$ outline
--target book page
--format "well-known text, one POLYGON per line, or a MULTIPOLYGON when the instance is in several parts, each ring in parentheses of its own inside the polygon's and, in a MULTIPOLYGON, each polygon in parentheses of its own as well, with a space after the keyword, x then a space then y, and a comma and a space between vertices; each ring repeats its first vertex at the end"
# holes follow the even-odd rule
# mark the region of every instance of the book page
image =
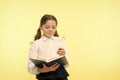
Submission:
POLYGON ((42 56, 39 56, 38 60, 42 60, 46 62, 49 62, 59 58, 63 57, 61 54, 61 56, 57 54, 58 55, 53 55, 47 56, 49 55, 44 56, 46 55, 42 56))

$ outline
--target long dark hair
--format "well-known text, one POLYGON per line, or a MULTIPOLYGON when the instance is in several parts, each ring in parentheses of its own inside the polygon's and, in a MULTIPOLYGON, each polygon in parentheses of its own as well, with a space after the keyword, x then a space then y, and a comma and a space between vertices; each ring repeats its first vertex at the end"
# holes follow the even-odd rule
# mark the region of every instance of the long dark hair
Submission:
MULTIPOLYGON (((37 34, 35 35, 34 40, 36 40, 41 38, 41 32, 40 27, 45 24, 47 24, 45 23, 49 20, 54 20, 56 22, 56 26, 58 23, 56 17, 52 15, 46 14, 41 18, 40 22, 40 26, 37 31, 37 34)), ((57 29, 54 35, 55 36, 59 36, 57 32, 57 29)))

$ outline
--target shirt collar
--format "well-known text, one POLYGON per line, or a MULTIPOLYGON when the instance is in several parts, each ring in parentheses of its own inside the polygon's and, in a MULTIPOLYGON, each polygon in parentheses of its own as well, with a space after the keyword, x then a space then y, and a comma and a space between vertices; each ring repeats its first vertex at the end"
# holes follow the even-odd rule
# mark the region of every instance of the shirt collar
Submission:
POLYGON ((43 35, 41 38, 46 41, 47 40, 51 40, 49 39, 54 40, 55 40, 55 36, 50 37, 52 38, 47 38, 47 37, 43 35))

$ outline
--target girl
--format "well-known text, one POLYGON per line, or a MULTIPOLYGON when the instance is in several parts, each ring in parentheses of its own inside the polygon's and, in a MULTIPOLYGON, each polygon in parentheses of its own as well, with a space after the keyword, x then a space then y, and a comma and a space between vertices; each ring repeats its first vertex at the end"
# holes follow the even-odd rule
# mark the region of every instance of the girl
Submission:
MULTIPOLYGON (((40 25, 39 29, 38 27, 37 34, 35 36, 35 38, 33 42, 31 43, 29 51, 29 55, 28 58, 38 58, 46 57, 46 58, 52 55, 62 55, 66 56, 67 60, 68 58, 68 52, 67 52, 64 38, 58 37, 57 30, 57 19, 52 15, 47 14, 45 15, 41 18, 40 25), (42 30, 42 34, 41 32, 42 30)), ((28 71, 33 74, 35 74, 37 79, 40 80, 67 80, 67 78, 69 75, 65 68, 66 67, 69 65, 69 61, 68 60, 68 64, 63 66, 60 66, 60 64, 56 63, 51 66, 47 67, 44 63, 42 68, 36 66, 29 60, 31 59, 28 59, 28 71)))

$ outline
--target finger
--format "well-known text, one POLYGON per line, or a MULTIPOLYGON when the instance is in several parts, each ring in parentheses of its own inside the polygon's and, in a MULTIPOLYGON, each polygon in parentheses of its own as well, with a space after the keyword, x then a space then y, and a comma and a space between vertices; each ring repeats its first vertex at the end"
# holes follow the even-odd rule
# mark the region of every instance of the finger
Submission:
POLYGON ((59 50, 56 52, 61 53, 65 53, 65 50, 59 50))
POLYGON ((60 49, 57 51, 65 52, 65 50, 64 49, 60 49))
POLYGON ((58 50, 63 50, 63 48, 59 48, 58 50))
POLYGON ((58 63, 56 63, 51 66, 52 67, 54 67, 58 65, 58 63))
POLYGON ((57 51, 58 54, 61 54, 61 51, 57 51))
POLYGON ((61 51, 56 52, 60 55, 65 55, 65 52, 61 51))
POLYGON ((63 48, 59 48, 58 50, 65 50, 63 48))
POLYGON ((53 68, 54 71, 61 65, 59 64, 54 67, 53 68))
POLYGON ((66 51, 62 50, 60 50, 58 51, 64 53, 66 51))
POLYGON ((57 65, 53 67, 52 65, 51 69, 50 67, 51 71, 55 71, 60 65, 58 63, 57 65))
POLYGON ((43 63, 43 67, 46 67, 45 63, 44 65, 43 63))

